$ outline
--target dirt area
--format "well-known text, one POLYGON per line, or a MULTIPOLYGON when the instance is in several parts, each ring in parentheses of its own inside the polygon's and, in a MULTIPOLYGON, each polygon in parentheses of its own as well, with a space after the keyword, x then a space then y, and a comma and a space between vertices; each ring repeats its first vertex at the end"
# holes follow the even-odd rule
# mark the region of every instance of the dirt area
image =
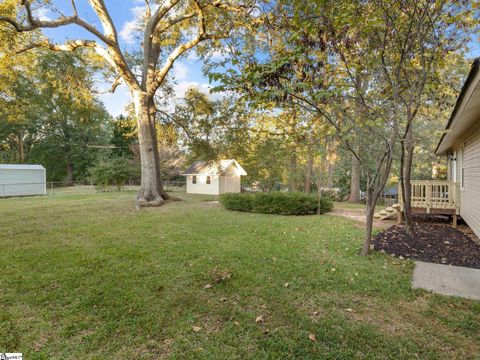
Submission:
POLYGON ((480 268, 480 244, 475 241, 459 229, 455 229, 446 223, 434 223, 434 219, 428 217, 428 221, 418 222, 415 223, 415 232, 413 236, 408 236, 403 226, 394 225, 383 231, 374 238, 373 243, 375 250, 383 251, 394 256, 448 265, 461 266, 475 268, 480 268))
MULTIPOLYGON (((329 214, 348 218, 357 221, 364 223, 366 222, 365 210, 360 208, 357 209, 353 208, 349 209, 343 208, 334 208, 333 212, 329 213, 329 214)), ((396 217, 392 217, 392 219, 385 220, 381 221, 377 220, 374 220, 373 225, 375 228, 384 229, 396 222, 396 217)))

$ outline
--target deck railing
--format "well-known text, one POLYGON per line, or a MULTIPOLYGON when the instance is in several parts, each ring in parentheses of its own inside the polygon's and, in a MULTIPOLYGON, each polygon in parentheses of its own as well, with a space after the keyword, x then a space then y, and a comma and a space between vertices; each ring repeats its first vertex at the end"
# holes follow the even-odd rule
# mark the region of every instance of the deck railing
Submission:
MULTIPOLYGON (((452 181, 434 180, 411 180, 411 204, 412 208, 425 208, 428 214, 431 209, 446 209, 455 210, 458 215, 460 208, 460 196, 458 183, 452 181)), ((399 183, 399 204, 403 210, 403 203, 401 187, 399 183)))

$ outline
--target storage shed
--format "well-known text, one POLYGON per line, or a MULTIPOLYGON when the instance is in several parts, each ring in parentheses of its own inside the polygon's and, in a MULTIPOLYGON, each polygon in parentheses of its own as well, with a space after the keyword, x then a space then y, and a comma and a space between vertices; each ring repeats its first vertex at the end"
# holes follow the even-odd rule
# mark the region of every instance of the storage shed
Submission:
POLYGON ((41 195, 46 195, 46 171, 44 167, 40 165, 10 164, 0 164, 0 197, 22 196, 41 195))
POLYGON ((187 169, 186 169, 182 175, 185 175, 187 180, 186 187, 187 193, 200 194, 210 194, 217 195, 225 193, 240 192, 241 190, 241 176, 248 175, 236 160, 231 159, 229 160, 207 161, 196 161, 187 169))

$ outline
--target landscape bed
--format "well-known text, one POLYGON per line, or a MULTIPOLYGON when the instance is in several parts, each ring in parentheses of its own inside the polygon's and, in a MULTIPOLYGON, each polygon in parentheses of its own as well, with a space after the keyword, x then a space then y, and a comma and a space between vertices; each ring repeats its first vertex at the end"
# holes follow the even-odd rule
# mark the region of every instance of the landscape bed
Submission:
POLYGON ((468 236, 462 232, 448 225, 421 222, 414 225, 414 236, 409 236, 403 226, 394 225, 376 235, 373 241, 375 250, 382 251, 398 257, 442 264, 475 268, 480 268, 480 245, 474 241, 468 236))
POLYGON ((358 256, 364 234, 357 222, 337 216, 282 216, 227 211, 213 201, 218 197, 178 194, 184 201, 172 202, 160 208, 135 210, 135 192, 113 192, 96 194, 59 195, 50 197, 0 200, 0 321, 2 328, 0 351, 20 351, 28 360, 75 359, 359 359, 471 359, 480 353, 480 302, 435 295, 419 290, 412 290, 410 285, 413 263, 375 252, 369 257, 358 256))

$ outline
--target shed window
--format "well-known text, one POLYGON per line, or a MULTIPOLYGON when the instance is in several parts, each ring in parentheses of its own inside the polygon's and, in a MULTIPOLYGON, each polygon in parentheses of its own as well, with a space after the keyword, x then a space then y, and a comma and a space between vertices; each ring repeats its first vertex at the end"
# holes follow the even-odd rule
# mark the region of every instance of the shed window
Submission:
POLYGON ((192 184, 196 184, 197 182, 197 178, 194 174, 192 177, 192 184))
POLYGON ((212 177, 208 176, 206 178, 206 184, 211 184, 211 178, 212 177))

